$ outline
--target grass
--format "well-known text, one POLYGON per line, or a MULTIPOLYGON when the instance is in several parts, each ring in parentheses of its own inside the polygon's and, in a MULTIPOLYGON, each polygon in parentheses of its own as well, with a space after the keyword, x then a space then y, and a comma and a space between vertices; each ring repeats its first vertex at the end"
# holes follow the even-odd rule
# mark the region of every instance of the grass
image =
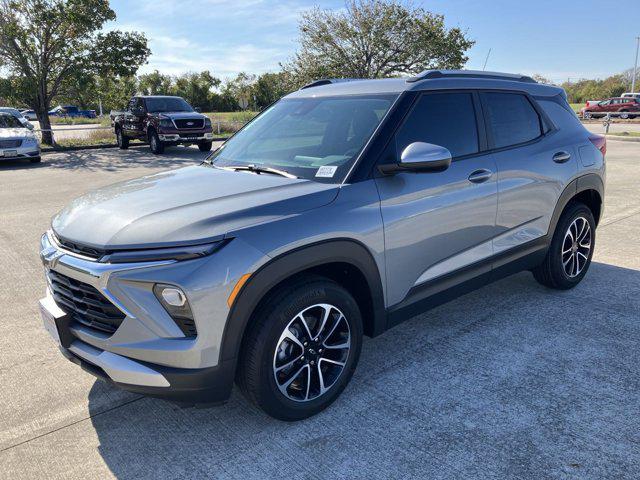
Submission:
POLYGON ((54 117, 51 115, 50 120, 52 125, 77 125, 98 124, 104 126, 110 126, 110 120, 108 116, 98 117, 93 119, 87 118, 54 117))
MULTIPOLYGON (((57 141, 57 147, 65 148, 70 147, 84 147, 89 146, 112 145, 116 143, 116 140, 112 130, 96 130, 81 138, 63 138, 57 141)), ((42 144, 42 150, 53 150, 54 147, 42 144)))
POLYGON ((209 112, 204 114, 208 116, 214 121, 229 122, 239 122, 246 123, 258 114, 258 112, 248 111, 241 111, 237 112, 209 112))
POLYGON ((579 113, 581 108, 584 107, 584 103, 570 103, 571 108, 575 111, 573 112, 579 113))
POLYGON ((631 132, 627 131, 622 131, 624 132, 611 132, 607 134, 610 135, 617 136, 634 137, 640 137, 640 132, 632 131, 631 132))

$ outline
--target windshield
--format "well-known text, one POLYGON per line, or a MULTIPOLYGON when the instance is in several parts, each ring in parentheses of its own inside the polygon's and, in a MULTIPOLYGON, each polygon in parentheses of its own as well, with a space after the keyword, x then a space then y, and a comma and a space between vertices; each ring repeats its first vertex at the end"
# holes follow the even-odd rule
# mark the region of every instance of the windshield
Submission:
POLYGON ((6 113, 0 113, 0 128, 25 128, 23 124, 14 116, 6 113))
POLYGON ((324 182, 336 183, 342 181, 360 152, 394 101, 397 95, 368 95, 343 97, 284 99, 275 104, 242 129, 210 157, 214 165, 220 167, 231 167, 252 165, 279 169, 298 177, 324 182))
POLYGON ((194 112, 193 108, 182 98, 168 97, 157 97, 153 98, 146 98, 145 100, 147 111, 152 113, 173 112, 194 112))

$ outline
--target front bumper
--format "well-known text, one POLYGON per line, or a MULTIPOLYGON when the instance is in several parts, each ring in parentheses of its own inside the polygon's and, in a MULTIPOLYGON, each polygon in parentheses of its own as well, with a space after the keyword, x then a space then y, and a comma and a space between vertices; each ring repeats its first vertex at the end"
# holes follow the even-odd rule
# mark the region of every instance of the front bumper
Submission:
POLYGON ((125 318, 113 334, 96 331, 74 320, 74 313, 65 311, 65 306, 56 304, 48 285, 47 296, 39 302, 55 319, 61 350, 66 357, 87 371, 126 390, 183 403, 216 403, 224 401, 230 394, 235 372, 235 359, 220 360, 222 338, 229 311, 226 301, 234 285, 230 279, 247 271, 244 260, 254 252, 241 241, 230 243, 218 252, 207 257, 179 262, 167 261, 115 264, 101 263, 63 249, 50 233, 43 235, 40 253, 48 279, 50 270, 95 288, 124 314, 125 318), (186 337, 153 294, 154 283, 176 285, 184 291, 190 303, 198 333, 196 337, 186 337))
POLYGON ((35 158, 40 156, 40 147, 36 144, 35 146, 33 145, 25 147, 9 148, 0 148, 0 160, 9 160, 31 158, 35 158))
POLYGON ((212 132, 163 132, 158 134, 159 139, 164 142, 179 143, 195 143, 211 141, 213 140, 214 136, 212 132))

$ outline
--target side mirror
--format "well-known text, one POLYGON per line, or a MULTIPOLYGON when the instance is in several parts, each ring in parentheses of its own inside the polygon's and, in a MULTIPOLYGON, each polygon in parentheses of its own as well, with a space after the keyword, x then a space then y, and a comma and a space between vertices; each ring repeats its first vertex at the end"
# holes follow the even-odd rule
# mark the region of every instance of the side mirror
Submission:
POLYGON ((413 172, 438 172, 446 170, 451 165, 452 156, 449 150, 441 146, 424 142, 414 142, 407 146, 403 151, 399 163, 378 165, 378 168, 381 173, 386 175, 393 174, 404 171, 413 172))

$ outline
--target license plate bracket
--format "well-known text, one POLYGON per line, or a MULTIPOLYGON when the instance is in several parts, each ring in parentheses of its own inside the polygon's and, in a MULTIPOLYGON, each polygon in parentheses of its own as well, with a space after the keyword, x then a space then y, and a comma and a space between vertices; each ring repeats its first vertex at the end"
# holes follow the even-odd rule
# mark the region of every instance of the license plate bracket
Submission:
POLYGON ((3 156, 11 158, 12 157, 17 157, 18 155, 17 150, 4 150, 3 152, 3 156))
POLYGON ((71 316, 58 307, 52 297, 48 296, 39 301, 40 314, 45 328, 57 344, 65 348, 69 348, 74 338, 71 333, 69 328, 71 321, 71 316))

